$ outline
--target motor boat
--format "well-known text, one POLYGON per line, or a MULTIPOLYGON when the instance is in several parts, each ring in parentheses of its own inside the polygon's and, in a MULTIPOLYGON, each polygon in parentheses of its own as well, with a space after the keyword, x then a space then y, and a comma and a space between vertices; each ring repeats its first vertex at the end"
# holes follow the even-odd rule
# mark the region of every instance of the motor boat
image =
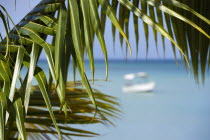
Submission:
POLYGON ((150 92, 154 90, 155 86, 155 82, 151 81, 148 80, 148 74, 144 72, 141 72, 137 73, 133 73, 124 75, 124 79, 127 80, 126 86, 125 84, 122 89, 125 92, 134 92, 136 93, 141 92, 150 92), (135 80, 137 80, 136 84, 135 82, 134 84, 135 80))

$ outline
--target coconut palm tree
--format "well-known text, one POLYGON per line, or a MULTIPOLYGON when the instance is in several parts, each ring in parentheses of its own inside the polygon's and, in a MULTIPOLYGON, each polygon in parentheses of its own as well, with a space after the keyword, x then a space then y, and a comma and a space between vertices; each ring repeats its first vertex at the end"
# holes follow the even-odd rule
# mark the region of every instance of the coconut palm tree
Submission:
POLYGON ((126 40, 126 52, 131 52, 131 47, 129 43, 129 30, 128 30, 130 15, 133 14, 137 50, 138 50, 139 34, 139 19, 143 20, 144 32, 148 49, 149 26, 152 27, 155 40, 157 42, 157 33, 161 33, 163 46, 165 49, 164 38, 170 39, 176 60, 176 53, 181 53, 183 59, 188 69, 190 66, 189 58, 197 81, 200 69, 203 81, 205 80, 205 71, 210 65, 209 42, 210 26, 210 12, 208 7, 210 4, 209 0, 192 1, 180 0, 85 0, 42 0, 39 4, 34 7, 17 25, 15 25, 3 5, 0 5, 0 18, 6 31, 0 32, 0 104, 0 135, 1 139, 25 139, 29 138, 36 139, 50 139, 51 136, 55 136, 61 139, 69 139, 69 136, 82 136, 91 137, 99 134, 85 130, 71 127, 71 124, 82 124, 107 123, 112 124, 112 118, 117 118, 120 112, 117 108, 118 104, 115 98, 104 94, 90 87, 90 81, 85 74, 84 57, 87 54, 90 64, 90 68, 92 72, 92 82, 95 82, 94 73, 95 69, 94 62, 93 45, 94 39, 98 39, 103 53, 106 67, 106 79, 108 76, 108 54, 104 36, 106 17, 113 23, 112 30, 113 39, 115 39, 116 29, 119 31, 121 44, 126 40), (70 61, 73 65, 72 69, 79 72, 82 81, 67 82, 68 72, 70 61), (47 78, 46 74, 38 64, 41 51, 45 52, 47 61, 49 68, 49 75, 47 78), (24 66, 28 69, 25 75, 19 75, 24 66), (46 41, 48 35, 52 37, 51 43, 46 41), (32 79, 36 79, 38 85, 32 85, 32 79), (2 32, 6 33, 5 39, 1 35, 2 32), (9 26, 14 25, 12 30, 9 26), (177 48, 180 52, 175 52, 177 48), (19 83, 19 88, 16 84, 19 83))

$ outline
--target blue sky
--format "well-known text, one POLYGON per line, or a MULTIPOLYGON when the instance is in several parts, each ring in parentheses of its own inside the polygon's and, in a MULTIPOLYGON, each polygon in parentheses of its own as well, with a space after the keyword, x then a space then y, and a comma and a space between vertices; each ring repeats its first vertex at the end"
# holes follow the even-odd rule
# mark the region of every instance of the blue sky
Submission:
MULTIPOLYGON (((14 0, 0 0, 0 4, 4 6, 8 11, 15 23, 16 25, 36 4, 41 0, 17 0, 16 10, 15 7, 14 0)), ((151 28, 150 26, 149 43, 149 48, 148 59, 172 59, 174 58, 172 48, 170 42, 166 39, 165 38, 166 48, 166 54, 164 58, 164 56, 163 49, 161 41, 161 37, 158 33, 158 43, 159 57, 156 51, 155 40, 154 42, 153 33, 151 28)), ((113 45, 111 30, 111 24, 108 20, 105 33, 105 38, 107 46, 109 57, 109 59, 125 59, 125 52, 126 51, 122 52, 119 41, 118 32, 116 34, 116 41, 114 46, 113 45), (115 47, 115 52, 114 54, 113 48, 114 47, 115 47)), ((144 36, 144 32, 141 20, 139 22, 139 27, 140 39, 139 46, 138 59, 146 59, 146 44, 144 36)), ((131 44, 133 55, 131 58, 129 55, 128 59, 136 59, 136 48, 134 32, 132 20, 131 18, 130 25, 129 27, 130 31, 130 35, 129 40, 131 44)), ((95 58, 98 59, 103 59, 103 54, 101 50, 100 46, 97 40, 98 39, 95 39, 94 46, 94 50, 95 58)), ((0 30, 3 31, 2 26, 0 26, 0 30)), ((123 46, 123 47, 125 51, 125 42, 123 46)), ((42 58, 44 58, 44 52, 41 57, 42 58)))

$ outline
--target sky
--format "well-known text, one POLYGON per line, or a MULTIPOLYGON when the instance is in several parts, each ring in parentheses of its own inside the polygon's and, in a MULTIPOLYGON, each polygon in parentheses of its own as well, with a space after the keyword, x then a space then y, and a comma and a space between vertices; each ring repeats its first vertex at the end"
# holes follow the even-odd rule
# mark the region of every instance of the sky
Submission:
MULTIPOLYGON (((138 59, 142 60, 149 59, 174 59, 174 57, 172 49, 171 44, 168 40, 169 39, 165 39, 166 48, 165 57, 164 55, 161 38, 160 34, 158 32, 158 48, 159 56, 157 53, 154 39, 152 29, 153 28, 149 27, 150 32, 149 35, 149 52, 147 58, 146 55, 146 42, 144 36, 144 32, 142 24, 142 22, 140 19, 139 24, 139 29, 140 37, 139 46, 138 59)), ((4 6, 8 11, 14 22, 16 24, 33 8, 36 4, 40 2, 40 0, 17 0, 16 9, 15 6, 15 0, 0 0, 0 4, 4 6)), ((122 51, 119 40, 118 32, 116 32, 116 41, 114 45, 112 39, 111 23, 108 19, 107 21, 108 21, 106 26, 105 35, 104 34, 107 47, 108 55, 109 59, 125 59, 125 48, 126 46, 124 42, 123 48, 124 52, 122 51), (115 51, 113 51, 114 49, 115 47, 115 51)), ((128 55, 128 60, 135 60, 136 58, 136 46, 132 19, 131 17, 129 28, 130 32, 129 39, 132 49, 132 56, 128 55)), ((96 37, 94 44, 94 51, 95 59, 104 59, 103 54, 99 43, 96 37)), ((2 26, 0 26, 0 32, 4 31, 2 26)), ((45 58, 44 53, 42 53, 41 58, 43 59, 45 58)), ((178 54, 178 58, 180 58, 179 56, 178 54)), ((1 21, 0 24, 2 24, 1 21)))

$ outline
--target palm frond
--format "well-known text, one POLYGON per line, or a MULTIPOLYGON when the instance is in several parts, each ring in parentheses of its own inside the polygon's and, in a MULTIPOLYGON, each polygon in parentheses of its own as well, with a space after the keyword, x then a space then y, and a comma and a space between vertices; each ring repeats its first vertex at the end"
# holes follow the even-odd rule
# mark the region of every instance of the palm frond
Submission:
POLYGON ((126 54, 129 48, 131 53, 129 38, 129 20, 133 15, 136 43, 138 51, 139 42, 138 19, 143 21, 144 32, 146 40, 147 52, 149 43, 149 25, 153 30, 155 41, 159 41, 156 34, 160 32, 163 49, 165 46, 164 38, 168 38, 171 42, 175 58, 177 53, 176 48, 178 49, 187 67, 188 67, 190 58, 196 81, 199 81, 199 71, 201 71, 203 83, 205 80, 205 73, 210 63, 209 39, 210 37, 210 12, 208 7, 210 4, 209 0, 191 1, 181 0, 177 1, 171 0, 87 0, 80 1, 76 0, 43 0, 35 7, 16 25, 15 25, 4 7, 0 4, 0 21, 3 23, 4 31, 0 31, 0 105, 0 126, 1 130, 0 134, 2 138, 7 139, 6 137, 26 139, 26 132, 33 138, 49 138, 48 134, 57 135, 61 140, 63 135, 70 136, 91 136, 98 135, 92 132, 74 128, 68 126, 64 126, 64 122, 68 124, 82 124, 112 122, 109 117, 117 118, 119 110, 114 105, 118 105, 114 98, 103 94, 91 88, 90 84, 85 72, 84 57, 87 54, 90 64, 93 81, 95 71, 93 47, 93 43, 95 38, 99 41, 104 57, 106 68, 106 81, 108 77, 108 54, 104 34, 107 16, 112 23, 112 28, 113 40, 115 40, 116 28, 120 34, 120 42, 122 46, 125 39, 126 43, 126 54), (81 85, 85 88, 83 90, 75 87, 69 87, 68 78, 68 70, 70 61, 73 63, 73 77, 78 70, 82 81, 76 85, 81 85), (49 78, 45 73, 37 64, 42 51, 45 51, 47 63, 49 67, 49 78), (24 66, 28 69, 25 75, 19 75, 24 66), (32 86, 33 77, 37 80, 38 86, 32 86), (48 35, 52 37, 51 43, 46 41, 48 35), (14 28, 10 29, 11 22, 14 28), (5 36, 1 36, 4 32, 5 36), (32 90, 34 94, 30 94, 32 90), (33 135, 34 133, 39 135, 33 135))
MULTIPOLYGON (((111 119, 106 120, 98 114, 93 120, 92 116, 96 110, 87 94, 87 91, 83 89, 73 87, 72 83, 71 86, 66 88, 66 100, 68 107, 68 117, 66 121, 65 114, 60 112, 59 105, 60 107, 59 99, 57 94, 53 94, 55 85, 52 86, 52 89, 49 95, 49 100, 54 113, 57 125, 63 138, 68 137, 76 136, 89 137, 98 136, 99 134, 90 131, 84 130, 81 128, 76 127, 76 128, 72 127, 73 124, 90 124, 88 125, 100 123, 105 124, 113 124, 113 120, 117 119, 120 114, 120 110, 117 109, 119 104, 114 97, 101 93, 93 88, 93 90, 98 108, 100 112, 111 119)), ((30 101, 27 115, 24 121, 25 123, 25 129, 27 133, 27 138, 33 139, 34 135, 35 136, 40 139, 43 137, 52 137, 53 135, 58 138, 57 131, 54 127, 53 121, 50 113, 43 98, 45 98, 42 93, 38 86, 32 86, 30 101)), ((12 129, 10 133, 14 133, 14 135, 9 135, 13 138, 15 138, 18 127, 17 125, 13 125, 12 129)))

